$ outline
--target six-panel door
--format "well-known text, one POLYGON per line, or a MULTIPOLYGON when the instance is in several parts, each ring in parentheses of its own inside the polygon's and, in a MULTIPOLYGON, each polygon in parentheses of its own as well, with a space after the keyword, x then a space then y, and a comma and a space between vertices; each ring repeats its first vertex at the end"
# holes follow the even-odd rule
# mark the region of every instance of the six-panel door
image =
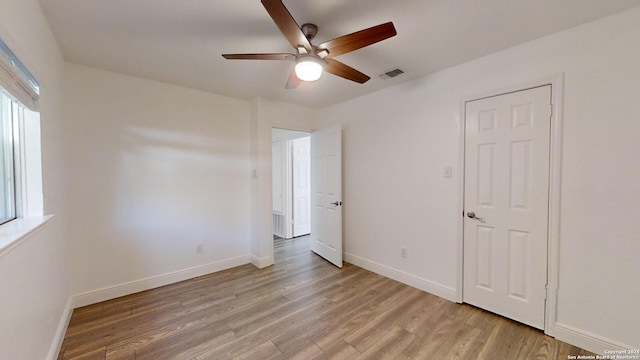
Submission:
POLYGON ((311 149, 312 161, 311 165, 312 179, 311 187, 312 193, 311 250, 339 267, 342 267, 342 193, 341 170, 341 129, 338 125, 330 128, 314 132, 311 136, 311 149))
POLYGON ((465 115, 464 272, 463 301, 540 329, 544 328, 545 303, 547 276, 547 250, 550 120, 551 115, 551 85, 467 102, 465 115))

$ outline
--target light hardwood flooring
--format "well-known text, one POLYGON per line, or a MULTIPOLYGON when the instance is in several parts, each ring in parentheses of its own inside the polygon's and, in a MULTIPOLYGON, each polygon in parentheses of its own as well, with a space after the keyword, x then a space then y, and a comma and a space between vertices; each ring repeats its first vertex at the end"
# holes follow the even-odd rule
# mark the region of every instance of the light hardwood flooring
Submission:
POLYGON ((453 303, 349 264, 339 269, 310 252, 308 237, 291 240, 275 240, 276 265, 261 270, 247 265, 78 309, 73 314, 58 359, 117 359, 135 360, 189 359, 383 359, 567 359, 567 355, 586 355, 590 353, 549 337, 539 331, 471 306, 453 303))

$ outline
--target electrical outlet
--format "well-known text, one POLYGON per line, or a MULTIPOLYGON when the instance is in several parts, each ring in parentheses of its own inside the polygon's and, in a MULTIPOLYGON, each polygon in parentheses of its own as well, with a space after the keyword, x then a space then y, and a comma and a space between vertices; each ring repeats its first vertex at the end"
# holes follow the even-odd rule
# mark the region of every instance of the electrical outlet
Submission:
POLYGON ((443 174, 444 178, 452 178, 452 167, 448 166, 450 167, 445 167, 443 170, 443 174))
POLYGON ((196 253, 202 253, 203 251, 203 245, 201 244, 197 244, 196 247, 196 253))
POLYGON ((401 251, 400 256, 403 258, 407 258, 407 249, 405 248, 401 248, 401 251))

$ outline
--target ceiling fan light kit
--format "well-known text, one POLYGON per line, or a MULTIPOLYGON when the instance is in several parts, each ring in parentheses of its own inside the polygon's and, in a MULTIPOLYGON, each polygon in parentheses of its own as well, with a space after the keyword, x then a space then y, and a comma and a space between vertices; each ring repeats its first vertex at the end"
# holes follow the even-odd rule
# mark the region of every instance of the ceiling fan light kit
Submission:
POLYGON ((297 57, 295 68, 295 73, 298 78, 303 81, 314 81, 318 80, 321 76, 323 72, 324 63, 318 58, 314 56, 308 55, 303 55, 297 57))
POLYGON ((297 54, 282 53, 250 54, 223 54, 224 59, 235 60, 285 60, 296 59, 296 64, 286 84, 287 89, 295 89, 301 81, 315 81, 319 79, 324 71, 343 78, 362 84, 371 79, 367 75, 333 58, 333 57, 353 51, 392 37, 397 34, 393 23, 389 22, 333 39, 316 46, 312 45, 310 41, 316 36, 318 29, 316 25, 307 23, 300 27, 284 5, 282 0, 261 0, 263 5, 284 36, 295 49, 297 54))

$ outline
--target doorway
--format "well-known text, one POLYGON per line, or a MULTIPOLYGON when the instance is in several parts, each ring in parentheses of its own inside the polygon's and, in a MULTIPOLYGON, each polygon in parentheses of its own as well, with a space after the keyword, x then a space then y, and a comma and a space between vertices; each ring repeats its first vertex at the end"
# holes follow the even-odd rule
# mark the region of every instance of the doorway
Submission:
POLYGON ((463 301, 537 328, 544 329, 546 312, 550 201, 550 153, 552 122, 551 84, 465 102, 463 238, 463 301))
POLYGON ((272 133, 272 169, 273 225, 274 237, 279 238, 289 239, 310 234, 311 230, 311 161, 310 134, 305 132, 279 129, 273 128, 272 133))

